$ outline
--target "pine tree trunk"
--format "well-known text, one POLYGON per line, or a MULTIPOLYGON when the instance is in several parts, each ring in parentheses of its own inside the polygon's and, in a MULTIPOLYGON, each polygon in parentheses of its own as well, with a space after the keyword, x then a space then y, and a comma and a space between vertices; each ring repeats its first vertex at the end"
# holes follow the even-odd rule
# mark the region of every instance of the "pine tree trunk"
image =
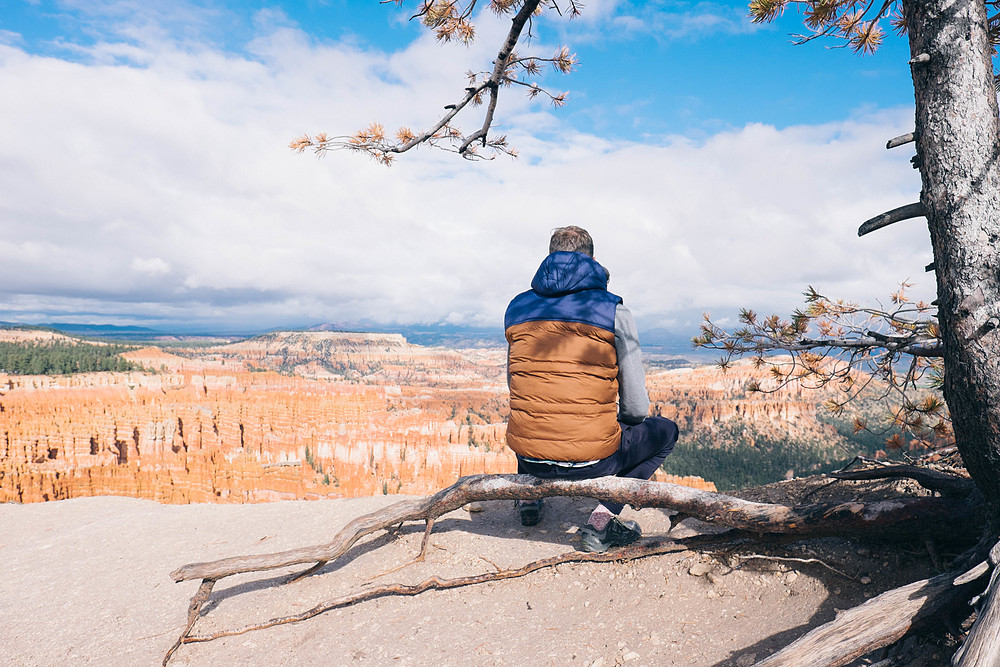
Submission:
POLYGON ((926 53, 929 59, 911 64, 916 106, 916 144, 922 181, 921 201, 926 211, 936 267, 940 325, 945 354, 944 396, 952 416, 956 442, 969 472, 991 506, 991 530, 1000 529, 1000 337, 1000 187, 998 114, 987 35, 986 5, 980 0, 902 0, 913 59, 926 53))

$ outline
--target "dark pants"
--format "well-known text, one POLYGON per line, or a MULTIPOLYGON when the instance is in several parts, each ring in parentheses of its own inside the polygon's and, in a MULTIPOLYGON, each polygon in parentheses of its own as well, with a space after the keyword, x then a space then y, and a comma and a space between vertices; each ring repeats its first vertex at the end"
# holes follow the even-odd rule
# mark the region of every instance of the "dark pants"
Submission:
MULTIPOLYGON (((588 479, 606 476, 613 476, 649 480, 673 449, 678 437, 678 426, 672 421, 662 417, 650 417, 636 425, 620 424, 622 432, 621 443, 618 451, 590 466, 570 467, 529 462, 518 457, 518 473, 531 475, 545 479, 588 479)), ((624 505, 607 501, 601 502, 616 515, 622 511, 624 505)))

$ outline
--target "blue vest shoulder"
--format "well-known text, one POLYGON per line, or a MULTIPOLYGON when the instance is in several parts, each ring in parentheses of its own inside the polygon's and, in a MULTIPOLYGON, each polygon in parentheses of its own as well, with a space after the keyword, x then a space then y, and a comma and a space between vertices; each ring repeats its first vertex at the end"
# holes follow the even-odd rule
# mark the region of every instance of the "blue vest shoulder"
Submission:
POLYGON ((563 321, 589 324, 613 332, 615 327, 615 313, 617 305, 623 302, 621 298, 603 289, 590 289, 556 296, 544 296, 532 290, 521 293, 511 301, 505 314, 505 329, 515 325, 530 321, 563 321))

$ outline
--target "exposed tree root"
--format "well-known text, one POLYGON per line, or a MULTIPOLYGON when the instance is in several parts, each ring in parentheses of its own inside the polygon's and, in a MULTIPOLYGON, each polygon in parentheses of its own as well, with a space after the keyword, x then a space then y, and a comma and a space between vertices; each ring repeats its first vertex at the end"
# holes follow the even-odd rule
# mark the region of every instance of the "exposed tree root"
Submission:
POLYGON ((955 581, 961 572, 951 571, 932 578, 918 581, 886 592, 857 607, 841 612, 836 619, 811 631, 796 641, 766 659, 756 663, 755 667, 799 667, 807 664, 811 667, 840 667, 873 651, 896 642, 910 632, 939 619, 938 615, 948 609, 965 603, 971 596, 974 583, 956 586, 955 581))
POLYGON ((165 667, 174 653, 187 638, 199 616, 202 607, 209 598, 215 581, 205 579, 200 585, 196 593, 193 597, 189 605, 187 625, 177 640, 167 652, 161 664, 165 667))
MULTIPOLYGON (((682 552, 706 546, 734 548, 749 541, 747 537, 733 536, 728 532, 718 535, 698 536, 677 540, 662 538, 645 539, 621 549, 603 553, 570 552, 532 562, 522 567, 504 570, 487 560, 495 568, 493 572, 451 579, 431 578, 415 585, 391 584, 370 588, 329 600, 299 614, 275 618, 263 623, 249 625, 233 630, 225 630, 206 635, 190 635, 202 607, 209 597, 214 581, 203 581, 189 607, 188 625, 165 656, 162 664, 166 666, 178 647, 184 644, 210 641, 218 638, 243 634, 284 624, 300 622, 334 609, 381 597, 392 596, 413 596, 429 590, 443 590, 525 576, 533 572, 567 563, 628 561, 673 552, 682 552)), ((426 531, 421 553, 427 544, 426 531)))
POLYGON ((973 667, 983 665, 1000 665, 1000 592, 998 582, 1000 578, 1000 543, 996 543, 989 552, 989 563, 984 563, 970 570, 968 580, 977 574, 980 578, 992 565, 992 572, 982 605, 979 609, 976 620, 966 640, 953 657, 953 664, 959 667, 973 667))
MULTIPOLYGON (((856 582, 856 578, 843 572, 820 559, 812 558, 785 557, 762 554, 742 554, 738 556, 742 561, 757 560, 764 560, 782 562, 792 562, 806 564, 817 564, 844 578, 856 582)), ((703 553, 711 555, 717 555, 717 552, 711 552, 707 551, 703 553)), ((736 569, 740 566, 736 566, 731 569, 736 569)))
MULTIPOLYGON (((369 578, 368 582, 396 572, 416 563, 423 562, 425 559, 427 549, 431 533, 434 523, 434 519, 428 519, 426 523, 425 532, 421 543, 421 547, 418 555, 411 560, 388 570, 375 575, 369 578)), ((311 568, 307 572, 311 572, 315 568, 311 568)), ((493 566, 498 570, 500 569, 493 566)))
POLYGON ((443 590, 520 577, 544 569, 567 563, 627 561, 672 552, 689 550, 689 547, 668 539, 663 538, 643 541, 619 550, 603 553, 571 552, 532 562, 520 568, 499 570, 482 574, 450 579, 441 579, 436 576, 414 585, 388 584, 338 597, 320 604, 302 613, 271 619, 264 623, 250 625, 234 630, 225 630, 207 635, 186 636, 182 643, 202 642, 268 628, 278 625, 303 621, 334 609, 385 596, 413 596, 429 590, 443 590))
POLYGON ((906 535, 938 531, 953 536, 960 527, 973 528, 972 505, 965 499, 917 497, 868 502, 821 503, 795 507, 746 501, 738 498, 668 483, 609 477, 587 480, 543 480, 527 475, 478 475, 461 478, 453 485, 429 497, 402 501, 351 521, 327 544, 268 554, 235 557, 204 563, 187 564, 171 573, 173 580, 210 579, 216 580, 239 573, 267 570, 305 563, 323 564, 339 557, 364 536, 404 521, 433 519, 473 501, 531 499, 558 496, 581 496, 630 504, 634 507, 670 508, 705 522, 760 534, 793 534, 799 536, 906 535))
POLYGON ((861 470, 850 470, 828 473, 828 476, 842 480, 868 480, 894 478, 905 478, 912 479, 927 489, 951 495, 966 496, 974 490, 974 484, 971 479, 955 476, 927 468, 910 465, 895 465, 861 470))
MULTIPOLYGON (((175 581, 203 580, 189 607, 188 624, 163 661, 165 666, 180 644, 199 642, 308 619, 331 609, 386 595, 415 595, 430 589, 445 589, 516 577, 564 563, 627 560, 731 540, 734 532, 790 537, 873 535, 915 536, 938 532, 954 538, 961 530, 974 531, 975 502, 968 497, 908 497, 870 502, 832 502, 793 507, 755 502, 667 483, 618 478, 583 480, 543 480, 527 475, 480 475, 461 478, 453 485, 429 497, 402 501, 351 521, 327 544, 268 554, 236 557, 186 565, 171 573, 175 581), (570 553, 531 563, 521 568, 494 572, 448 580, 435 577, 414 586, 394 584, 371 588, 325 602, 305 612, 238 629, 200 636, 190 634, 217 580, 232 575, 308 563, 313 564, 290 581, 307 576, 348 551, 360 539, 379 530, 389 530, 407 521, 422 520, 427 523, 416 562, 424 558, 436 518, 473 501, 535 499, 554 496, 581 496, 630 504, 634 507, 666 507, 702 521, 735 529, 724 536, 702 536, 685 540, 652 539, 607 554, 570 553)), ((898 639, 935 610, 969 596, 965 588, 982 584, 953 585, 956 572, 888 592, 810 634, 768 660, 767 665, 806 664, 801 662, 780 662, 782 653, 803 642, 834 642, 837 655, 858 656, 898 639), (874 617, 883 623, 876 639, 870 638, 874 617), (841 622, 845 621, 817 639, 811 639, 816 633, 841 622), (851 644, 851 633, 865 638, 851 644)), ((843 665, 832 658, 808 664, 843 665)), ((814 660, 816 648, 809 648, 803 654, 814 660)))

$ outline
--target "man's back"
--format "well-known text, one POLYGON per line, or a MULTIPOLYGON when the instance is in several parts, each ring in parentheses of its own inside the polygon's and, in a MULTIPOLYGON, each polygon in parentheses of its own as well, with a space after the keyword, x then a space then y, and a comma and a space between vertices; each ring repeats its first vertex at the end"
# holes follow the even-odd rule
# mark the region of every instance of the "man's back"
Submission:
MULTIPOLYGON (((593 259, 593 242, 586 230, 573 226, 555 230, 550 241, 549 253, 534 276, 530 290, 513 298, 505 314, 505 329, 509 345, 508 374, 511 413, 507 430, 507 443, 517 455, 519 473, 545 478, 581 479, 615 475, 649 480, 672 449, 677 437, 677 425, 662 417, 646 417, 649 407, 634 320, 620 298, 607 291, 608 272, 593 259)), ((632 542, 642 534, 636 522, 617 519, 624 506, 606 501, 599 504, 581 530, 581 547, 587 551, 600 551, 632 542)), ((540 519, 541 500, 519 503, 522 525, 535 525, 540 519)))
POLYGON ((532 289, 515 297, 505 314, 505 327, 510 349, 508 362, 511 412, 507 434, 508 445, 518 454, 532 459, 566 461, 593 461, 612 454, 619 447, 620 431, 617 420, 618 370, 615 342, 615 309, 622 299, 606 291, 607 273, 595 260, 577 252, 553 252, 545 259, 532 282, 532 289))

